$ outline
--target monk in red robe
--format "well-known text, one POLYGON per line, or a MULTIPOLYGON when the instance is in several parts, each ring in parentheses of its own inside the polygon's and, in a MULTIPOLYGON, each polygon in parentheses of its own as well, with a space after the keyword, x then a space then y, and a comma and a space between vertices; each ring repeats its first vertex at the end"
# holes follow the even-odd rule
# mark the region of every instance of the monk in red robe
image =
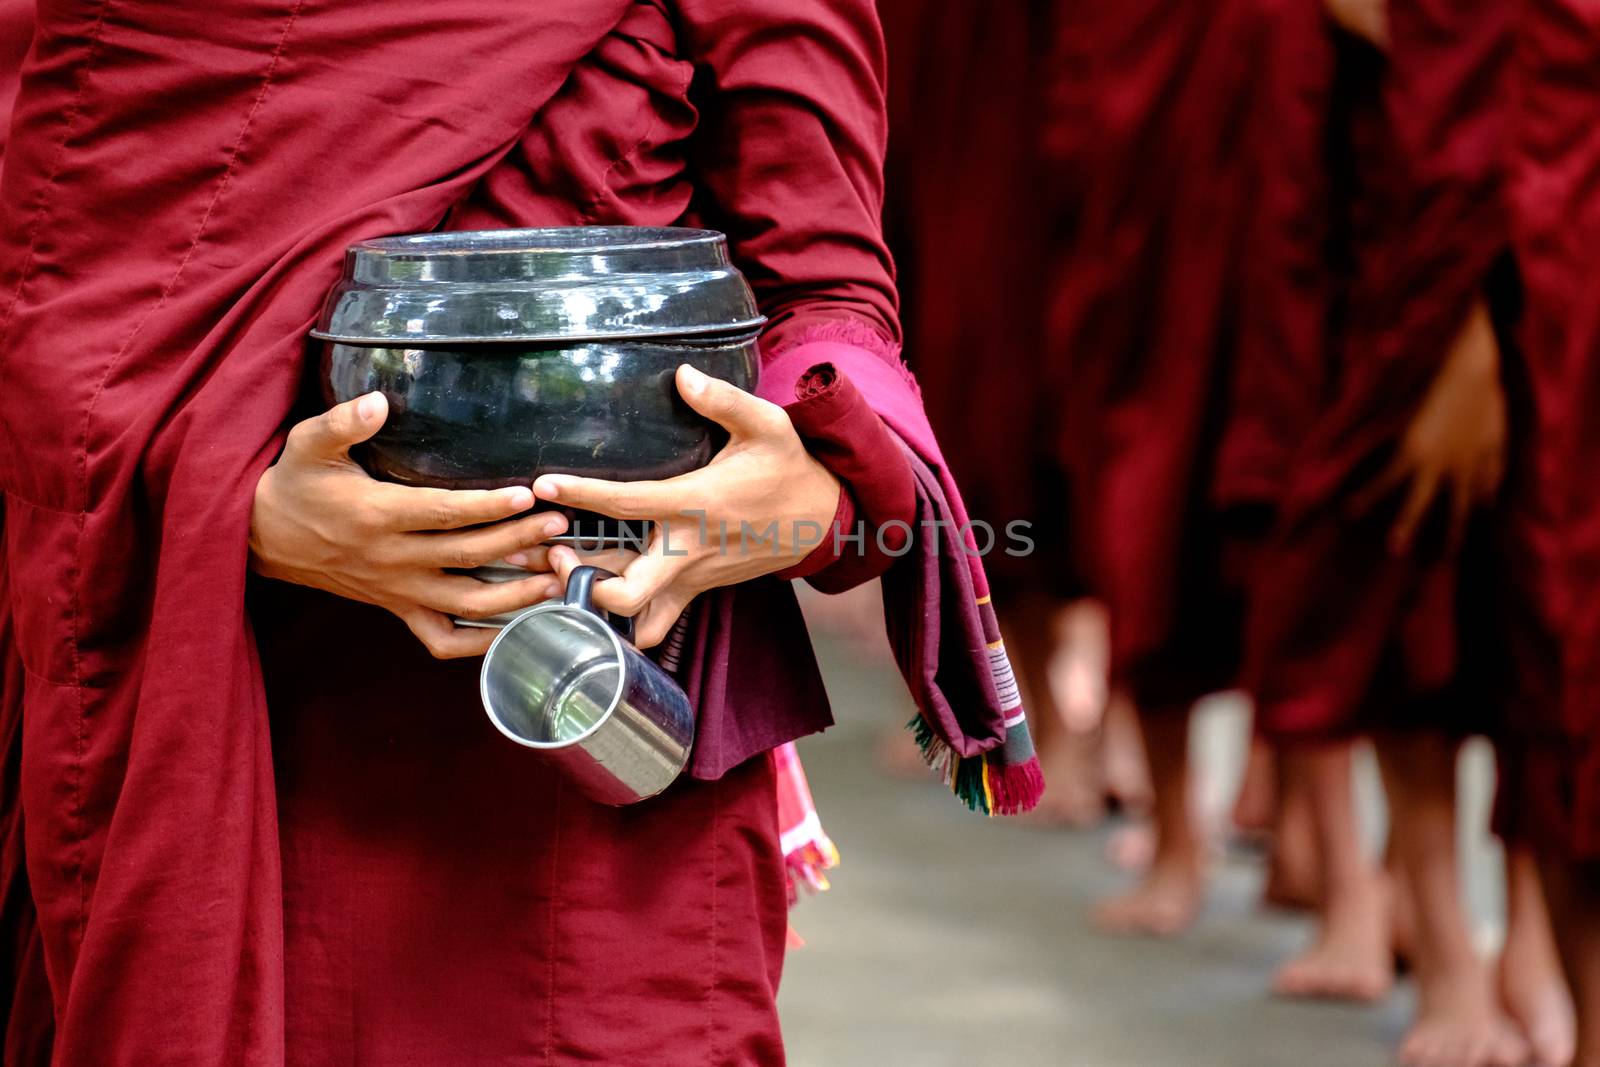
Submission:
POLYGON ((1413 918, 1420 1015, 1400 1048, 1403 1064, 1521 1064, 1531 1051, 1541 1063, 1562 1063, 1570 1054, 1570 1024, 1538 881, 1526 858, 1513 853, 1508 876, 1509 926, 1500 984, 1475 950, 1460 893, 1456 859, 1455 760, 1461 738, 1495 726, 1504 692, 1495 650, 1503 635, 1488 522, 1506 456, 1505 366, 1490 311, 1507 234, 1503 207, 1504 79, 1510 24, 1508 5, 1494 2, 1440 9, 1410 0, 1390 0, 1383 20, 1363 22, 1347 14, 1331 117, 1336 241, 1328 270, 1338 280, 1328 341, 1330 391, 1298 454, 1278 528, 1263 555, 1251 626, 1251 676, 1265 732, 1282 746, 1287 773, 1306 787, 1314 805, 1323 870, 1318 942, 1279 973, 1278 988, 1288 994, 1377 998, 1392 981, 1390 895, 1360 847, 1350 787, 1349 737, 1369 730, 1376 738, 1388 792, 1399 898, 1413 918))
POLYGON ((1502 762, 1501 824, 1509 839, 1532 849, 1538 857, 1578 1015, 1577 1067, 1600 1065, 1600 818, 1600 489, 1592 475, 1600 448, 1594 413, 1600 401, 1600 304, 1594 296, 1600 261, 1600 9, 1590 0, 1537 0, 1522 6, 1516 38, 1512 124, 1512 237, 1522 284, 1523 314, 1517 335, 1528 375, 1519 410, 1533 440, 1510 469, 1511 569, 1518 596, 1512 613, 1518 702, 1511 720, 1513 739, 1502 762))
MULTIPOLYGON (((1054 433, 1066 401, 1046 370, 1047 271, 1052 241, 1060 236, 1048 221, 1076 201, 1067 169, 1046 168, 1042 153, 1046 119, 1040 103, 1047 79, 1054 0, 1018 0, 998 5, 981 0, 878 0, 888 45, 890 129, 886 230, 896 260, 909 365, 916 371, 931 423, 944 439, 964 441, 950 461, 972 514, 1000 532, 1020 522, 1037 548, 1028 554, 991 554, 986 571, 1004 608, 1000 621, 1033 717, 1031 721, 1050 789, 1036 815, 1053 822, 1090 823, 1105 806, 1091 731, 1071 728, 1055 702, 1049 672, 1062 620, 1079 621, 1086 612, 1066 606, 1084 587, 1072 570, 1071 530, 1054 433)), ((1093 632, 1073 644, 1093 644, 1093 632)))
MULTIPOLYGON (((114 8, 64 0, 42 4, 0 184, 0 444, 12 650, 22 667, 20 797, 31 891, 56 1030, 52 1063, 378 1064, 782 1062, 774 999, 786 929, 770 747, 828 725, 827 702, 783 568, 853 567, 786 540, 762 554, 647 555, 603 590, 638 618, 648 646, 688 613, 680 675, 699 712, 698 742, 684 782, 627 811, 591 805, 501 740, 473 705, 484 635, 447 620, 536 602, 560 587, 542 543, 562 525, 525 488, 453 494, 373 482, 347 457, 387 416, 379 394, 316 414, 305 334, 352 241, 450 227, 700 223, 724 230, 769 319, 762 400, 683 370, 685 402, 729 428, 731 445, 689 482, 652 485, 652 504, 681 510, 698 503, 758 529, 861 512, 876 521, 955 501, 929 470, 937 455, 896 352, 895 294, 879 224, 884 127, 882 38, 867 0, 560 0, 516 7, 472 1, 326 7, 261 0, 208 8, 137 0, 114 8), (524 555, 534 574, 496 589, 442 571, 463 561, 524 555), (822 433, 834 402, 876 464, 796 435, 804 416, 822 433), (893 396, 899 449, 873 412, 893 396)), ((983 740, 945 726, 938 742, 995 811, 1028 804, 987 753, 1027 737, 996 719, 983 740)), ((539 492, 562 503, 603 502, 605 487, 551 480, 539 492)), ((957 718, 998 691, 987 676, 941 709, 957 718)), ((983 583, 959 546, 947 550, 967 591, 983 583)))
POLYGON ((1049 370, 1065 403, 1056 439, 1073 494, 1071 512, 1085 579, 1110 611, 1113 671, 1139 707, 1153 781, 1157 847, 1146 878, 1132 893, 1108 902, 1098 914, 1103 925, 1115 930, 1173 933, 1190 924, 1202 902, 1204 848, 1188 807, 1187 711, 1198 698, 1234 684, 1241 623, 1240 548, 1259 529, 1265 501, 1244 481, 1220 485, 1222 437, 1232 399, 1235 341, 1252 197, 1251 115, 1265 19, 1254 0, 1206 4, 1137 0, 1131 3, 1059 4, 1048 148, 1075 205, 1062 213, 1053 278, 1049 370))

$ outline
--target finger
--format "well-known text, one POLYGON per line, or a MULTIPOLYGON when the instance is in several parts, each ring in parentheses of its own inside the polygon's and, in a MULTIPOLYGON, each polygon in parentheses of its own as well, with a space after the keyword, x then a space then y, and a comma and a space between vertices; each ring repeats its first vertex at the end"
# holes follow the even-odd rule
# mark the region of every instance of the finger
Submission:
MULTIPOLYGON (((687 560, 684 556, 666 555, 662 551, 659 537, 647 553, 637 557, 616 573, 617 577, 595 584, 593 597, 596 607, 621 615, 636 616, 680 573, 687 560)), ((587 562, 564 545, 551 549, 550 559, 564 587, 575 567, 587 562)))
POLYGON ((1409 550, 1416 529, 1427 512, 1436 494, 1439 477, 1430 470, 1417 471, 1391 533, 1390 548, 1396 554, 1402 554, 1409 550))
POLYGON ((640 556, 620 571, 617 578, 598 584, 594 594, 596 605, 622 615, 637 616, 673 585, 689 562, 688 556, 665 553, 665 543, 658 537, 646 553, 640 556))
MULTIPOLYGON (((573 567, 581 564, 594 566, 618 574, 634 561, 641 553, 633 550, 621 548, 610 548, 590 550, 580 549, 570 545, 552 546, 548 551, 559 555, 564 552, 570 557, 566 563, 567 573, 573 567)), ((553 558, 548 568, 561 573, 553 558)))
POLYGON ((440 573, 423 576, 404 590, 418 605, 462 619, 478 620, 522 610, 547 600, 560 593, 561 583, 554 575, 543 574, 508 582, 488 582, 462 575, 449 575, 440 573))
POLYGON ((444 531, 499 521, 527 511, 535 502, 534 492, 523 485, 491 490, 451 490, 404 486, 380 482, 375 484, 370 495, 378 526, 382 529, 401 532, 444 531))
POLYGON ((502 561, 515 554, 523 556, 566 529, 566 517, 555 513, 542 513, 465 531, 416 533, 405 536, 406 562, 420 567, 446 569, 471 569, 502 561))
POLYGON ((446 615, 421 607, 395 611, 412 632, 436 658, 445 659, 465 658, 484 655, 497 634, 497 630, 478 627, 457 627, 446 615))
POLYGON ((1467 481, 1452 479, 1449 490, 1451 500, 1450 523, 1447 541, 1447 553, 1454 556, 1460 548, 1477 498, 1473 488, 1467 481))
POLYGON ((285 446, 286 454, 291 452, 311 460, 331 461, 347 459, 350 447, 369 439, 382 427, 388 412, 387 398, 381 392, 372 392, 337 405, 319 415, 296 424, 290 431, 285 446))
POLYGON ((548 560, 549 545, 537 545, 527 550, 511 553, 504 557, 502 561, 507 566, 538 573, 547 573, 553 570, 548 560))
POLYGON ((1405 457, 1397 455, 1371 482, 1354 493, 1345 508, 1347 517, 1355 519, 1364 517, 1405 482, 1409 474, 1409 465, 1405 457))
POLYGON ((712 377, 687 364, 682 364, 677 370, 677 384, 681 395, 696 412, 720 424, 734 437, 762 437, 784 432, 792 427, 788 417, 781 408, 723 380, 712 377))
POLYGON ((685 503, 704 498, 697 491, 698 471, 661 481, 616 482, 565 475, 543 475, 534 482, 533 491, 540 500, 557 501, 566 506, 619 519, 660 519, 681 513, 685 503))
POLYGON ((671 631, 687 606, 688 600, 669 590, 648 605, 643 614, 635 620, 635 646, 641 649, 648 649, 660 644, 671 631))

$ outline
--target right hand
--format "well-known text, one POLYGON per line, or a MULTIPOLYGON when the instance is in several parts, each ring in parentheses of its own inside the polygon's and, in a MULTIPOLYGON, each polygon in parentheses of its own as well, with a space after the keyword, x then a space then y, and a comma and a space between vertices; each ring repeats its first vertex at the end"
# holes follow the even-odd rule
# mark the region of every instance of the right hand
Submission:
POLYGON ((475 492, 409 487, 374 480, 349 457, 349 448, 372 437, 385 422, 388 401, 381 393, 369 393, 292 427, 280 459, 262 475, 255 490, 250 533, 251 566, 260 574, 383 607, 400 617, 436 658, 481 656, 495 637, 494 629, 457 627, 449 616, 474 619, 522 609, 559 593, 560 579, 548 572, 506 583, 486 583, 445 569, 469 569, 521 552, 531 570, 544 572, 544 542, 565 530, 566 518, 554 513, 533 514, 501 523, 532 508, 535 496, 526 486, 475 492))

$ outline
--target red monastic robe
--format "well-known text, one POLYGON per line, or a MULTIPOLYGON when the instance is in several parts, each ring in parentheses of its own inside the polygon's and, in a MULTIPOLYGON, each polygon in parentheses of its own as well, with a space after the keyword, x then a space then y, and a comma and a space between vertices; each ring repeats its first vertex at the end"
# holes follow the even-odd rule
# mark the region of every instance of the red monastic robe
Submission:
POLYGON ((32 38, 34 3, 30 0, 0 0, 0 163, 3 159, 13 102, 20 83, 20 69, 32 38))
POLYGON ((1274 5, 1260 0, 1232 0, 1203 4, 1159 0, 1058 5, 1047 145, 1051 166, 1072 182, 1052 272, 1049 360, 1055 395, 1065 398, 1055 435, 1073 489, 1072 520, 1080 540, 1085 578, 1110 607, 1114 664, 1145 708, 1180 707, 1232 681, 1236 664, 1240 601, 1232 570, 1232 530, 1222 511, 1270 501, 1233 499, 1234 486, 1218 487, 1218 456, 1235 388, 1233 377, 1254 197, 1254 112, 1274 5))
MULTIPOLYGON (((42 946, 26 872, 20 805, 23 674, 12 631, 7 560, 0 551, 0 1064, 31 1064, 48 1062, 53 1026, 50 991, 43 965, 42 946)), ((0 169, 3 163, 13 101, 20 82, 20 69, 32 38, 34 0, 0 0, 0 169)))
POLYGON ((990 555, 985 568, 995 584, 1044 583, 1061 593, 1076 587, 1065 543, 1064 486, 1053 446, 1065 401, 1047 373, 1045 335, 1048 258, 1062 204, 1074 191, 1044 164, 1046 66, 1050 50, 1051 0, 1018 0, 1001 4, 972 0, 878 0, 890 49, 890 139, 886 225, 898 267, 908 359, 919 380, 930 419, 943 440, 961 443, 948 456, 972 518, 988 521, 1002 538, 1008 522, 1026 521, 1040 550, 1027 556, 990 555))
POLYGON ((1492 266, 1507 244, 1502 175, 1509 6, 1501 0, 1446 4, 1423 0, 1392 0, 1388 7, 1391 42, 1386 58, 1364 44, 1348 41, 1329 94, 1305 96, 1304 108, 1326 107, 1320 121, 1332 127, 1325 185, 1337 239, 1324 249, 1324 269, 1333 287, 1326 339, 1325 399, 1293 456, 1276 530, 1258 557, 1250 616, 1248 681, 1257 699, 1261 727, 1278 739, 1326 738, 1373 725, 1439 725, 1470 732, 1488 723, 1499 680, 1483 672, 1494 664, 1494 568, 1483 561, 1484 540, 1469 537, 1466 557, 1450 554, 1439 522, 1428 524, 1408 554, 1395 556, 1386 545, 1401 492, 1360 518, 1349 513, 1352 499, 1387 463, 1476 299, 1487 295, 1492 266))
POLYGON ((60 1065, 355 1063, 386 1064, 779 1062, 774 998, 786 924, 772 782, 761 730, 827 722, 823 695, 787 585, 763 581, 712 598, 696 633, 733 631, 727 662, 691 667, 705 730, 693 780, 634 810, 593 808, 500 743, 476 706, 472 664, 436 664, 386 612, 292 587, 247 587, 246 533, 253 488, 291 421, 313 411, 305 335, 351 241, 441 226, 704 222, 726 231, 771 320, 771 345, 828 321, 895 338, 894 295, 881 235, 882 41, 866 0, 552 0, 514 7, 477 1, 319 6, 292 0, 253 0, 221 6, 43 0, 0 187, 0 459, 14 648, 24 668, 20 797, 60 1065))
POLYGON ((1527 404, 1533 443, 1511 474, 1510 564, 1518 595, 1512 613, 1518 701, 1511 720, 1512 742, 1503 761, 1502 816, 1510 833, 1584 861, 1600 860, 1600 480, 1594 475, 1600 460, 1600 199, 1600 4, 1593 0, 1529 0, 1518 26, 1514 68, 1512 231, 1525 307, 1519 335, 1528 375, 1527 404))

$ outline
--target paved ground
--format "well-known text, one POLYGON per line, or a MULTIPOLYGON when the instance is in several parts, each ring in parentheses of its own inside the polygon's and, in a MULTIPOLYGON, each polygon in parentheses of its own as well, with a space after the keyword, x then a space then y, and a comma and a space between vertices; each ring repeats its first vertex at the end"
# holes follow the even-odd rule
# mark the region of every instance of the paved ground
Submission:
MULTIPOLYGON (((1272 968, 1307 936, 1303 921, 1256 908, 1260 869, 1249 856, 1224 860, 1205 918, 1192 934, 1173 942, 1107 939, 1090 931, 1084 917, 1091 902, 1123 881, 1102 859, 1105 833, 1047 832, 972 816, 936 785, 890 781, 873 769, 872 749, 877 730, 908 707, 896 676, 823 643, 825 666, 840 726, 801 745, 823 816, 844 857, 830 893, 801 904, 793 918, 808 947, 790 954, 780 1000, 792 1062, 799 1067, 901 1067, 1061 1065, 1070 1067, 1377 1067, 1387 1064, 1411 1006, 1408 988, 1372 1010, 1299 1004, 1270 999, 1264 990, 1272 968)), ((1223 704, 1205 718, 1199 747, 1214 768, 1235 763, 1243 715, 1223 704)), ((1475 905, 1488 917, 1498 907, 1492 874, 1493 855, 1477 836, 1469 861, 1475 905)), ((1473 767, 1471 797, 1485 796, 1484 767, 1473 767)))

